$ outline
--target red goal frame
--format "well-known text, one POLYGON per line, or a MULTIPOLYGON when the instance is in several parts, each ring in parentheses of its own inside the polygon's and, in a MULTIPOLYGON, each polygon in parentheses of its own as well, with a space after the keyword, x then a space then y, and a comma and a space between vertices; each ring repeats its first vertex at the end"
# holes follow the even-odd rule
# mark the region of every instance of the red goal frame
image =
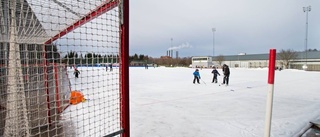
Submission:
MULTIPOLYGON (((120 58, 121 56, 120 65, 120 93, 121 97, 120 106, 121 115, 120 118, 121 122, 122 132, 121 137, 130 137, 130 123, 129 110, 130 112, 129 103, 129 0, 106 0, 106 2, 88 14, 84 17, 77 21, 49 39, 43 44, 45 45, 50 44, 56 40, 62 37, 72 31, 88 22, 109 11, 121 4, 123 12, 122 18, 120 26, 120 37, 121 41, 120 50, 120 58)), ((47 73, 45 73, 45 86, 48 87, 48 81, 47 73)), ((48 122, 51 123, 50 115, 50 111, 48 111, 48 122)), ((50 65, 45 59, 44 66, 50 65)), ((43 56, 46 60, 46 54, 43 54, 43 56)), ((47 68, 45 66, 44 71, 47 72, 47 68)), ((48 88, 47 87, 46 91, 49 96, 48 88)), ((59 93, 55 95, 59 98, 59 93)), ((50 105, 48 105, 48 110, 50 110, 50 105)), ((47 101, 50 102, 49 98, 48 96, 47 101)), ((62 109, 58 112, 63 111, 62 109)), ((59 106, 61 104, 56 104, 59 106)))

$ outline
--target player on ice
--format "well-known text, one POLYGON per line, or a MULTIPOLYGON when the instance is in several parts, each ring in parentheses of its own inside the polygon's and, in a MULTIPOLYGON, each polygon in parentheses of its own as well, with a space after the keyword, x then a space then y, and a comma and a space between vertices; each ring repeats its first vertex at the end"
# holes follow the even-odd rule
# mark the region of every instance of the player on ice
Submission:
POLYGON ((226 84, 227 87, 229 83, 230 70, 229 67, 225 64, 224 64, 222 69, 223 71, 224 76, 223 81, 222 85, 223 84, 226 84))
POLYGON ((216 66, 213 66, 212 75, 213 73, 213 78, 212 83, 217 83, 218 82, 217 79, 217 75, 219 75, 220 77, 220 75, 216 68, 214 67, 216 66))
POLYGON ((79 77, 77 76, 81 73, 80 72, 76 67, 74 73, 74 74, 77 79, 79 77))
POLYGON ((200 84, 199 79, 201 79, 200 74, 198 69, 196 69, 194 73, 193 72, 194 78, 193 82, 195 85, 196 80, 198 84, 200 84))
POLYGON ((112 64, 111 62, 109 65, 110 71, 113 71, 112 64))

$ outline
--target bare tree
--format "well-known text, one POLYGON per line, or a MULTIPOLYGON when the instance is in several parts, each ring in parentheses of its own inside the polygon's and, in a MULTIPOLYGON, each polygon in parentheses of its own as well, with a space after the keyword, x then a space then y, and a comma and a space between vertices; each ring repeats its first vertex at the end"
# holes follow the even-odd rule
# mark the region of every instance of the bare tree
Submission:
POLYGON ((279 59, 283 61, 282 62, 285 68, 288 68, 290 60, 296 59, 298 55, 297 52, 291 49, 286 50, 282 49, 278 54, 279 59))
POLYGON ((222 55, 220 55, 216 57, 213 59, 217 62, 218 62, 219 65, 222 66, 222 62, 225 61, 224 56, 222 55))

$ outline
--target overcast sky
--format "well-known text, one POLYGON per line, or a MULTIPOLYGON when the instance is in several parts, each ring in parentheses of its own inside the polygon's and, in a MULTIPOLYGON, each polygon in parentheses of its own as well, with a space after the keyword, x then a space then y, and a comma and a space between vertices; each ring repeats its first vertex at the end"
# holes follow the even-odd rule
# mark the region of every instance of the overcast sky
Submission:
POLYGON ((308 49, 320 49, 320 0, 270 0, 266 1, 254 0, 136 0, 130 2, 130 55, 136 54, 144 54, 153 57, 158 57, 166 55, 166 51, 170 48, 178 49, 180 57, 197 56, 212 56, 214 51, 214 55, 235 55, 241 53, 253 54, 268 53, 270 48, 276 48, 278 51, 282 49, 291 49, 302 52, 305 48, 306 24, 306 12, 303 12, 303 7, 311 6, 311 10, 308 14, 309 25, 308 34, 308 49), (216 29, 215 33, 212 32, 212 28, 216 29))

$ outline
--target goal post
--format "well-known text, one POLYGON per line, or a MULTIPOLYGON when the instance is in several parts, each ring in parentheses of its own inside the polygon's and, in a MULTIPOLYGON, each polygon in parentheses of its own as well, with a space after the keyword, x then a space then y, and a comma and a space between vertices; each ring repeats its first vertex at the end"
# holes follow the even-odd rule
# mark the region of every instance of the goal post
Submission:
POLYGON ((0 98, 0 136, 117 136, 130 137, 129 96, 129 0, 9 0, 0 0, 0 98), (84 99, 76 104, 70 104, 71 92, 78 92, 83 95, 84 99))
POLYGON ((121 83, 122 83, 121 87, 122 99, 121 104, 121 110, 125 113, 121 113, 121 121, 122 126, 125 130, 124 131, 123 137, 130 137, 130 119, 129 114, 130 116, 129 99, 129 49, 129 0, 124 0, 122 5, 123 13, 121 17, 122 20, 120 28, 121 28, 121 67, 121 83))

